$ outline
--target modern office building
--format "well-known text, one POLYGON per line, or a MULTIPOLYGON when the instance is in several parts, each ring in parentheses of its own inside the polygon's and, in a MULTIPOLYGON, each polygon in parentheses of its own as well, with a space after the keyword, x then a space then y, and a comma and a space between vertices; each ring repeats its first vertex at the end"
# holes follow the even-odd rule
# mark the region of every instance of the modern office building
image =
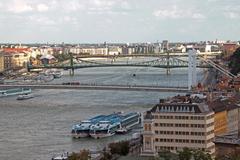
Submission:
POLYGON ((179 150, 181 150, 186 147, 193 149, 200 149, 209 153, 214 156, 215 150, 215 146, 213 142, 214 136, 214 112, 204 103, 191 103, 191 101, 178 103, 166 102, 162 101, 150 110, 145 113, 143 122, 144 124, 143 141, 142 156, 153 156, 162 151, 170 151, 175 153, 179 150))

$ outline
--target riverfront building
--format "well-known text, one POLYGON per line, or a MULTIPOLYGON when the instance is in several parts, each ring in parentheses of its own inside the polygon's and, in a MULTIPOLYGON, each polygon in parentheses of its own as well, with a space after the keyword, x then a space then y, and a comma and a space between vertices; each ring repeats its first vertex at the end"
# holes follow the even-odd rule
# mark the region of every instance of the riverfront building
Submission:
POLYGON ((179 150, 181 150, 186 147, 193 149, 200 149, 209 153, 214 156, 215 152, 215 146, 213 142, 214 136, 214 113, 205 103, 201 103, 201 100, 199 98, 195 99, 200 103, 194 103, 190 97, 182 97, 185 101, 171 102, 165 102, 162 100, 150 110, 145 113, 143 122, 144 124, 143 141, 142 156, 151 156, 155 155, 159 152, 164 151, 170 151, 175 153, 179 150))
POLYGON ((29 60, 30 56, 29 57, 30 49, 28 48, 4 48, 2 52, 2 53, 4 57, 4 70, 25 67, 25 66, 29 60))
POLYGON ((239 129, 240 123, 239 118, 240 120, 240 108, 238 104, 237 106, 237 102, 235 102, 237 97, 226 98, 226 97, 224 98, 220 98, 213 101, 209 104, 210 108, 215 112, 214 119, 215 119, 214 126, 215 127, 214 132, 217 137, 217 135, 232 134, 237 133, 239 129))

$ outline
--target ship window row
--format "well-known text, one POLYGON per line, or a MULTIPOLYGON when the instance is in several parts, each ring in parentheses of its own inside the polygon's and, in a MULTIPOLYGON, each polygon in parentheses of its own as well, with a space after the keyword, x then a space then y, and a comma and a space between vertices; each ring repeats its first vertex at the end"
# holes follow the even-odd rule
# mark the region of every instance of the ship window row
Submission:
POLYGON ((196 128, 203 128, 206 126, 203 124, 186 124, 178 123, 180 124, 166 123, 154 123, 154 126, 157 127, 180 127, 189 128, 187 127, 196 128))
POLYGON ((198 140, 184 139, 173 139, 159 138, 155 138, 155 142, 167 142, 182 143, 191 143, 204 144, 205 142, 205 140, 198 140))
POLYGON ((130 123, 137 122, 138 121, 138 117, 134 117, 134 118, 129 119, 123 122, 122 125, 126 125, 130 123))

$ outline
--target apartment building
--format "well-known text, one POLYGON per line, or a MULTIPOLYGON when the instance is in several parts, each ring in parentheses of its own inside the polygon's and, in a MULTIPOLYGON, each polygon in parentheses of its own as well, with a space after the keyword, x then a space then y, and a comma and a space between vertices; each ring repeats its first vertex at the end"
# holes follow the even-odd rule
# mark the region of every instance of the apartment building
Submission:
POLYGON ((220 98, 213 101, 209 104, 210 107, 215 113, 214 117, 215 121, 214 123, 215 129, 214 128, 215 136, 220 135, 236 133, 239 129, 239 125, 240 121, 239 122, 240 116, 240 108, 236 103, 234 99, 235 99, 234 97, 228 98, 224 97, 226 98, 220 98))
POLYGON ((3 49, 4 63, 4 69, 12 69, 21 67, 25 67, 25 66, 29 60, 30 56, 30 49, 28 48, 5 48, 3 49))
POLYGON ((141 155, 146 156, 153 156, 162 151, 170 151, 174 153, 186 147, 193 149, 200 149, 209 153, 214 156, 215 150, 215 146, 213 142, 214 134, 214 112, 204 103, 192 103, 188 101, 190 103, 183 102, 179 103, 165 102, 163 100, 158 104, 156 105, 150 110, 145 113, 143 123, 144 123, 143 142, 143 146, 141 155))
POLYGON ((6 54, 4 53, 3 57, 4 55, 4 70, 12 69, 13 68, 12 55, 10 54, 6 54))

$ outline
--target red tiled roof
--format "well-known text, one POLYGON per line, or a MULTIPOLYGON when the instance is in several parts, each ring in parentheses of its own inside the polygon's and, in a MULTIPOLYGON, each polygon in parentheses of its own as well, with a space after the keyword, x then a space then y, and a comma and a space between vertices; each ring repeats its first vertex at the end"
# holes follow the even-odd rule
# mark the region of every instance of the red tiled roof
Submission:
POLYGON ((28 48, 3 48, 3 52, 7 53, 20 52, 30 51, 30 49, 28 48))

